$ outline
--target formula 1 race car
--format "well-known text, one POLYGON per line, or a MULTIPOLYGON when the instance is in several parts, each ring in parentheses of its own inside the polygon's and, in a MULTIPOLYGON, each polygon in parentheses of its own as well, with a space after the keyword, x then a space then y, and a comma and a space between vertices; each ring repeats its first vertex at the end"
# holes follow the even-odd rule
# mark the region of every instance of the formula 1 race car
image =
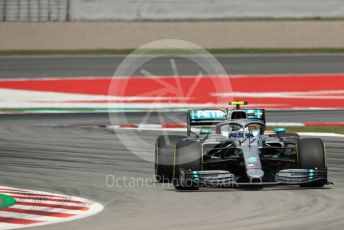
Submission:
POLYGON ((240 105, 246 105, 246 102, 232 102, 234 109, 219 110, 215 109, 201 110, 190 110, 187 114, 187 135, 162 135, 157 138, 155 149, 155 172, 157 181, 173 183, 175 188, 179 190, 194 190, 200 187, 247 187, 252 186, 256 187, 282 185, 299 185, 305 187, 322 187, 329 183, 327 179, 326 150, 322 140, 318 138, 301 138, 297 133, 286 133, 285 128, 275 128, 274 134, 265 134, 266 125, 264 109, 258 109, 240 108, 240 105))

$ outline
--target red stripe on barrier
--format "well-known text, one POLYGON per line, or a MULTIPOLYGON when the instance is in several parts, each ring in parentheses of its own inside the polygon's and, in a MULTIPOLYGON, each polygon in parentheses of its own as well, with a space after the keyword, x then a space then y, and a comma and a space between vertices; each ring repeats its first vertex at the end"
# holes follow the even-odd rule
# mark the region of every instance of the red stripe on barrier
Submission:
POLYGON ((76 215, 75 214, 61 213, 49 211, 31 210, 20 209, 16 208, 7 208, 0 210, 3 211, 16 213, 27 214, 37 215, 44 216, 54 217, 65 218, 71 217, 76 215))
POLYGON ((124 124, 119 126, 121 127, 119 128, 138 128, 139 126, 135 124, 124 124))
POLYGON ((169 104, 170 102, 177 103, 196 104, 213 103, 218 104, 225 103, 232 99, 230 95, 222 96, 224 97, 213 95, 218 93, 227 94, 233 92, 239 92, 244 95, 233 99, 236 100, 246 100, 251 104, 258 104, 262 107, 279 108, 344 108, 344 100, 341 96, 344 89, 344 74, 324 74, 320 75, 267 75, 222 77, 212 76, 204 76, 200 78, 196 88, 190 95, 186 96, 191 87, 196 80, 196 76, 189 76, 173 77, 169 76, 156 78, 140 77, 107 78, 81 79, 51 79, 19 80, 6 80, 0 81, 0 88, 52 92, 83 94, 96 95, 108 95, 124 97, 122 101, 114 101, 117 103, 142 103, 146 104, 159 103, 169 104), (254 93, 266 93, 281 93, 281 97, 266 96, 254 97, 254 93), (126 101, 125 97, 144 97, 153 97, 153 99, 142 101, 138 100, 132 101, 126 101), (118 86, 118 89, 109 92, 109 85, 118 86), (231 87, 220 87, 229 83, 231 87), (171 98, 170 101, 165 98, 160 98, 159 96, 171 98), (244 93, 251 93, 250 97, 246 95, 246 98, 244 93), (294 91, 295 95, 286 94, 294 91), (327 95, 332 98, 326 98, 327 95))
MULTIPOLYGON (((230 76, 226 77, 209 76, 205 76, 200 79, 201 88, 207 89, 220 79, 226 79, 230 82, 234 92, 238 91, 243 92, 289 92, 298 91, 300 92, 322 90, 343 90, 344 84, 344 74, 323 74, 321 75, 260 75, 232 77, 230 76)), ((41 79, 20 81, 16 80, 6 80, 0 81, 0 88, 15 89, 71 93, 102 95, 107 95, 111 80, 115 85, 117 84, 127 88, 125 91, 127 96, 132 96, 156 90, 157 88, 161 88, 161 84, 153 78, 143 77, 138 76, 127 78, 97 78, 91 79, 87 78, 83 79, 41 79)), ((185 93, 187 90, 197 77, 193 76, 189 76, 173 77, 167 76, 158 78, 162 81, 176 87, 177 82, 177 78, 180 82, 185 93)), ((196 92, 202 96, 208 91, 196 92)))
POLYGON ((57 208, 71 210, 76 210, 85 211, 89 209, 88 207, 71 206, 56 204, 38 203, 29 202, 17 201, 16 204, 17 205, 37 206, 42 207, 57 208))
POLYGON ((185 128, 187 126, 186 123, 168 123, 164 124, 161 124, 162 128, 185 128))
POLYGON ((24 224, 22 225, 32 224, 41 223, 41 221, 32 220, 19 218, 3 217, 0 216, 0 222, 14 224, 24 224))

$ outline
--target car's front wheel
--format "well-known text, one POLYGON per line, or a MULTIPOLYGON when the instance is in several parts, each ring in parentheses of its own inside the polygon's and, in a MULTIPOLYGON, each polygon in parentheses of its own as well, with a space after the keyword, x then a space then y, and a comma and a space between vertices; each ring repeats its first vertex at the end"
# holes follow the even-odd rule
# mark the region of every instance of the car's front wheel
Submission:
POLYGON ((155 170, 156 180, 159 182, 171 182, 173 177, 174 161, 174 150, 176 143, 186 138, 186 136, 180 135, 161 135, 157 138, 155 146, 155 170))
MULTIPOLYGON (((299 139, 297 143, 297 154, 298 164, 300 169, 314 169, 318 170, 322 169, 326 169, 326 156, 325 147, 322 140, 319 138, 305 138, 303 139, 299 139)), ((327 178, 322 180, 301 185, 303 187, 323 187, 327 182, 327 178)))
POLYGON ((173 181, 174 185, 177 190, 196 190, 199 188, 199 184, 194 182, 191 178, 186 178, 184 173, 188 170, 197 171, 201 170, 202 166, 202 147, 201 143, 194 140, 186 139, 176 144, 175 158, 174 173, 174 177, 173 181))

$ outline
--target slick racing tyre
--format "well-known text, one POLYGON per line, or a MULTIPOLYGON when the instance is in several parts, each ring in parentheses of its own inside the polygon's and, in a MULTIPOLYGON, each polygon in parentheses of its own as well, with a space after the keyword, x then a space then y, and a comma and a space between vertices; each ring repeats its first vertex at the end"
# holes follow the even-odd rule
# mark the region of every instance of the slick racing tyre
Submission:
MULTIPOLYGON (((299 167, 301 169, 326 169, 326 155, 324 146, 323 141, 319 138, 306 138, 304 139, 299 139, 297 143, 297 155, 299 167)), ((322 180, 301 185, 301 187, 323 187, 327 182, 327 178, 326 180, 322 180)))
POLYGON ((157 138, 157 139, 155 147, 155 170, 156 180, 159 182, 171 182, 173 177, 174 159, 174 150, 176 143, 186 138, 186 136, 180 135, 162 135, 157 138))
POLYGON ((194 182, 191 175, 189 173, 189 177, 186 177, 186 171, 190 172, 193 171, 200 171, 202 162, 202 147, 201 143, 193 140, 186 139, 176 144, 175 158, 174 177, 173 181, 174 187, 178 190, 196 190, 199 188, 199 184, 194 182))

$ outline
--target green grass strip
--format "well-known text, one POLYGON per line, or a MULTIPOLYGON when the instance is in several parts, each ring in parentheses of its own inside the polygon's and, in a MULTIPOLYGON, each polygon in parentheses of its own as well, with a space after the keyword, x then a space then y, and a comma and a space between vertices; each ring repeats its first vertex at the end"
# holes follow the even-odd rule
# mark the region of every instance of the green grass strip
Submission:
POLYGON ((11 206, 15 204, 16 202, 16 201, 13 197, 2 194, 0 194, 0 209, 6 208, 11 206))
MULTIPOLYGON (((213 54, 274 54, 303 53, 344 53, 344 48, 211 48, 206 50, 213 54)), ((27 55, 126 55, 135 50, 133 49, 82 49, 80 50, 0 50, 0 56, 27 55)), ((196 54, 202 51, 199 50, 171 49, 156 49, 152 50, 148 49, 143 49, 138 52, 145 54, 196 54)))

